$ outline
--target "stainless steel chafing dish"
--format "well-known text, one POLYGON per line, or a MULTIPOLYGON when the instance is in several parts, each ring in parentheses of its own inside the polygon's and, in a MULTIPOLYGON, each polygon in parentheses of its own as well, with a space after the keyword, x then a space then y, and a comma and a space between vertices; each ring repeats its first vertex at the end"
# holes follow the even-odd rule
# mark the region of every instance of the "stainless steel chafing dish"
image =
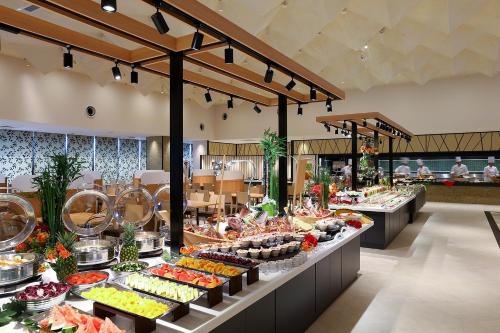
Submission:
POLYGON ((117 255, 117 247, 115 243, 109 240, 98 239, 99 235, 110 225, 113 215, 109 197, 104 193, 94 190, 84 190, 76 193, 67 200, 63 209, 62 216, 65 226, 70 230, 82 237, 87 237, 75 243, 75 247, 74 254, 77 260, 78 266, 85 266, 106 263, 112 261, 117 255))
MULTIPOLYGON (((26 240, 31 234, 35 227, 35 219, 34 210, 32 206, 28 201, 21 197, 13 194, 0 193, 0 230, 0 251, 8 251, 26 240)), ((29 253, 11 253, 5 252, 0 254, 0 286, 15 284, 24 281, 33 277, 38 273, 39 266, 43 259, 40 255, 29 253)))
POLYGON ((130 188, 121 192, 115 200, 114 213, 115 220, 122 226, 128 223, 133 224, 136 228, 135 241, 140 253, 144 253, 156 251, 162 249, 164 245, 164 236, 158 232, 142 231, 141 228, 149 222, 150 222, 154 215, 154 205, 153 198, 149 192, 143 188, 130 188))

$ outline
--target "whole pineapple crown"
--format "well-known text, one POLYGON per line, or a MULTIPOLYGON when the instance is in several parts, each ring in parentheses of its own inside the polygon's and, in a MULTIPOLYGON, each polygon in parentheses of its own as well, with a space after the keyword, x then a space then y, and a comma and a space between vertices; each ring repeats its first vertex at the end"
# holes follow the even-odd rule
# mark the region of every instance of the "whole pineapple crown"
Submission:
POLYGON ((130 246, 135 246, 135 226, 131 223, 126 223, 123 227, 124 230, 123 235, 123 246, 127 247, 130 246))
POLYGON ((60 233, 57 236, 57 241, 63 245, 65 249, 71 253, 75 252, 74 251, 74 243, 75 243, 77 239, 77 235, 72 232, 68 232, 64 231, 66 232, 60 233))

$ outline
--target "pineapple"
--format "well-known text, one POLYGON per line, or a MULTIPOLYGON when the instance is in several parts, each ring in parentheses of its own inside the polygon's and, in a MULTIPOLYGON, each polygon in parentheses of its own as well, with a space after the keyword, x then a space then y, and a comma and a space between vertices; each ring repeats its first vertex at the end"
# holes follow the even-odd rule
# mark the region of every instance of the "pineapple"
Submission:
POLYGON ((127 261, 137 261, 139 257, 139 253, 135 241, 135 226, 130 223, 126 223, 123 228, 124 230, 123 235, 122 246, 120 252, 120 262, 127 261))
POLYGON ((74 274, 78 272, 77 261, 73 254, 74 248, 74 244, 77 238, 76 234, 69 232, 65 232, 57 235, 57 239, 60 244, 64 247, 65 251, 62 252, 58 250, 59 251, 59 255, 55 264, 53 268, 56 272, 58 280, 61 282, 63 282, 67 276, 74 274))

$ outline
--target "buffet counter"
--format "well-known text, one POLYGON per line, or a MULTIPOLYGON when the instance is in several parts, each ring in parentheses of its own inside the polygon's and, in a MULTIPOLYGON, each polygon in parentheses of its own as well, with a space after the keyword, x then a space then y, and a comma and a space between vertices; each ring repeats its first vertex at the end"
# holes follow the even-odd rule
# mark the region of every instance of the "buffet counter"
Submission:
POLYGON ((427 189, 427 200, 437 202, 460 203, 471 204, 500 205, 500 183, 476 182, 469 182, 457 181, 452 183, 435 182, 429 183, 424 183, 427 189))
MULTIPOLYGON (((258 282, 243 287, 243 291, 229 297, 225 289, 223 302, 212 308, 205 307, 196 303, 192 304, 189 314, 175 322, 158 318, 156 332, 298 332, 302 332, 356 279, 360 266, 360 239, 374 225, 370 224, 358 229, 348 228, 342 239, 319 244, 313 252, 308 254, 307 262, 285 272, 261 274, 258 282)), ((75 307, 89 313, 92 313, 92 302, 71 295, 66 302, 75 307)), ((2 328, 9 332, 24 332, 23 326, 12 323, 2 328)), ((119 326, 125 329, 132 327, 131 321, 123 318, 116 318, 119 326)), ((43 281, 55 281, 55 273, 50 270, 43 274, 43 281)), ((161 263, 161 258, 142 259, 153 265, 161 263)), ((0 298, 0 304, 6 303, 10 297, 0 298)), ((114 273, 108 270, 112 277, 114 273)))
POLYGON ((400 198, 398 203, 389 207, 383 204, 379 205, 371 205, 367 203, 363 203, 352 205, 340 205, 330 204, 329 209, 349 209, 358 211, 372 218, 374 222, 374 226, 361 236, 361 246, 370 248, 385 249, 404 228, 409 223, 413 222, 418 212, 426 202, 426 193, 425 189, 421 189, 413 195, 408 195, 404 198, 400 198))

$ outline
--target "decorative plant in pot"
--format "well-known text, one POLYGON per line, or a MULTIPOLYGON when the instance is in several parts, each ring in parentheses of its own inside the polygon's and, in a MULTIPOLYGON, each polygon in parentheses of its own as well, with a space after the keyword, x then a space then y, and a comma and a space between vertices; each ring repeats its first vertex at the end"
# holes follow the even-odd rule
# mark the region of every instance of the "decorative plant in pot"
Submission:
POLYGON ((49 230, 49 237, 47 241, 47 246, 52 247, 56 244, 58 235, 62 234, 64 230, 61 214, 66 198, 68 185, 81 176, 81 171, 84 163, 80 160, 78 155, 70 157, 63 154, 50 155, 50 161, 47 167, 43 170, 41 174, 34 178, 34 183, 38 190, 38 195, 42 204, 42 216, 43 224, 47 225, 49 230))
POLYGON ((78 272, 77 261, 73 254, 74 250, 74 243, 76 242, 77 238, 76 234, 69 232, 65 232, 57 234, 57 241, 54 247, 48 248, 46 252, 46 256, 53 270, 56 272, 57 278, 60 282, 64 282, 67 276, 74 274, 78 272))
POLYGON ((278 136, 276 132, 271 131, 270 129, 266 129, 262 138, 260 141, 260 147, 264 154, 264 186, 266 195, 270 198, 277 202, 279 199, 279 194, 278 177, 275 170, 276 161, 281 157, 285 157, 287 152, 286 149, 286 140, 278 136))

